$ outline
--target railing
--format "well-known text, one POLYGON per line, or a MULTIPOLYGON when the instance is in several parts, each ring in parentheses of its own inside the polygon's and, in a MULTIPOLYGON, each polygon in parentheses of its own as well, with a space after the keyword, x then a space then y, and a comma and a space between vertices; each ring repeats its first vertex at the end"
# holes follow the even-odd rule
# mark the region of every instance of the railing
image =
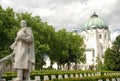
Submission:
POLYGON ((1 59, 0 60, 0 81, 2 81, 2 79, 1 79, 3 72, 4 74, 5 68, 6 63, 5 62, 10 59, 14 56, 14 53, 11 53, 11 54, 1 59))

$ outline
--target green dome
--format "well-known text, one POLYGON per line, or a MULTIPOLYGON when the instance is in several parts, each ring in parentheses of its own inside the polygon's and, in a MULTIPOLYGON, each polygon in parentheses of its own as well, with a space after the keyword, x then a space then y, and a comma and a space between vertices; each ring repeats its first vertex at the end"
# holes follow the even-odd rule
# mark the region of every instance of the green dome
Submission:
POLYGON ((90 17, 92 18, 90 18, 85 22, 83 26, 83 30, 96 29, 108 29, 108 24, 102 19, 97 16, 99 15, 96 15, 95 11, 92 16, 90 17))

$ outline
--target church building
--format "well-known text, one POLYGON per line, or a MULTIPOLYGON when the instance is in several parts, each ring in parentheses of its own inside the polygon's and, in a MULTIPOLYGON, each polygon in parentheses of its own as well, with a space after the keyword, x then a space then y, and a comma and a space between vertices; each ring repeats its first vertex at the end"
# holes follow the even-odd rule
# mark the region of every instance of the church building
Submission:
MULTIPOLYGON (((105 50, 109 47, 111 47, 112 44, 110 40, 110 34, 108 26, 108 24, 94 12, 92 16, 87 20, 86 20, 84 24, 83 23, 82 32, 77 34, 80 34, 82 36, 84 41, 86 50, 85 49, 86 62, 87 63, 83 64, 81 68, 87 70, 87 69, 91 69, 92 66, 95 66, 99 63, 96 61, 100 60, 102 64, 104 61, 104 54, 105 50)), ((72 30, 75 31, 75 29, 72 30)))

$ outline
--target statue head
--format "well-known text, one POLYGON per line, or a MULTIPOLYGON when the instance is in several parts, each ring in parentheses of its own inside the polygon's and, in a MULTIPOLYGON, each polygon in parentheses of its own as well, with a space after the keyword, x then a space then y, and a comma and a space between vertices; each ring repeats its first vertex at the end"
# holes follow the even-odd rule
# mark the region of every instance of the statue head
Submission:
POLYGON ((27 24, 25 20, 21 20, 21 25, 22 29, 24 26, 25 28, 27 24))

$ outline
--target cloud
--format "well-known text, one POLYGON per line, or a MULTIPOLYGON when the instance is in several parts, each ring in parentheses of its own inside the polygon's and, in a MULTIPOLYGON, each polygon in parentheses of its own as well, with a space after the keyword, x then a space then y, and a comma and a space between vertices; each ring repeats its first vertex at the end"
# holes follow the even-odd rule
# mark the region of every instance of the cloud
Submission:
POLYGON ((93 13, 95 9, 96 13, 108 23, 110 31, 114 31, 114 30, 119 28, 120 24, 119 22, 120 22, 119 18, 120 10, 119 6, 120 2, 119 0, 29 0, 16 0, 18 1, 10 0, 0 0, 0 4, 5 8, 9 7, 8 6, 12 8, 17 12, 27 12, 32 13, 33 17, 35 15, 39 15, 42 19, 44 21, 48 22, 48 24, 53 25, 56 29, 57 30, 64 28, 66 28, 69 32, 74 27, 78 29, 79 32, 82 28, 83 23, 88 19, 89 19, 93 13))
POLYGON ((114 41, 119 34, 120 36, 120 29, 117 30, 113 32, 112 31, 110 36, 112 41, 114 41))

